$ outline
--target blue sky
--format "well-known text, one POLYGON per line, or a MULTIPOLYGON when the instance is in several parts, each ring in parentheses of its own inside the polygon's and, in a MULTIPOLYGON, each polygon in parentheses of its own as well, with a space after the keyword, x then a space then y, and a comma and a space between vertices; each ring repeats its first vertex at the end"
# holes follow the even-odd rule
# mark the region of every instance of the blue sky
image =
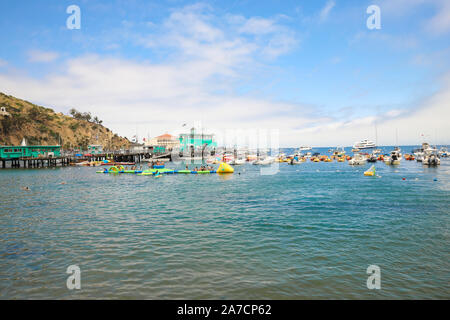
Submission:
POLYGON ((129 138, 138 131, 139 136, 156 135, 166 132, 176 133, 184 122, 199 123, 216 132, 232 129, 279 129, 281 146, 312 145, 348 145, 362 138, 374 138, 374 124, 379 127, 379 144, 393 144, 398 129, 400 143, 420 143, 420 135, 425 134, 432 143, 450 143, 449 125, 443 120, 449 115, 450 3, 444 0, 396 0, 346 1, 342 0, 202 1, 55 1, 5 1, 0 2, 0 91, 65 112, 72 107, 98 115, 113 130, 129 138), (81 30, 69 30, 66 26, 66 8, 73 3, 81 8, 81 30), (381 30, 368 30, 366 8, 372 4, 379 5, 381 12, 381 30))

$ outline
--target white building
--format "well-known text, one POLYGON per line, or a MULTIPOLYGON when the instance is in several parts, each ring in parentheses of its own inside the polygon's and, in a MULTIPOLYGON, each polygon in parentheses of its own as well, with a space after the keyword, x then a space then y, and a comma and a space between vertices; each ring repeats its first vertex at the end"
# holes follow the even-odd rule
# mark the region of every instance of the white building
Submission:
POLYGON ((0 115, 3 116, 10 116, 10 113, 7 112, 5 107, 0 107, 0 115))

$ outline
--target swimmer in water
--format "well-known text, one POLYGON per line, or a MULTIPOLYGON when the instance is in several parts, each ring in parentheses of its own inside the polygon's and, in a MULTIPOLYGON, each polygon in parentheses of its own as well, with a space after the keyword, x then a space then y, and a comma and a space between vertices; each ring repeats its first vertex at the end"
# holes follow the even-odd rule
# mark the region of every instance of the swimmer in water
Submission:
POLYGON ((30 191, 30 188, 27 186, 25 187, 20 188, 25 191, 30 191))

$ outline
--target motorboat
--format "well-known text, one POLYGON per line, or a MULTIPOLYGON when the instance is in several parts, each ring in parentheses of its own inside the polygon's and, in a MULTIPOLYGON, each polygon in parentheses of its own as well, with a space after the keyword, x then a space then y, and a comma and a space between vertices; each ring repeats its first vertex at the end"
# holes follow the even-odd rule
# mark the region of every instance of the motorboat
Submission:
POLYGON ((364 155, 357 153, 348 161, 349 166, 350 165, 362 165, 366 164, 367 160, 367 159, 364 155))
POLYGON ((231 161, 230 164, 233 165, 242 165, 246 163, 246 160, 244 159, 235 159, 231 161))
POLYGON ((258 159, 252 163, 255 165, 267 165, 271 164, 275 162, 275 158, 271 157, 267 157, 263 159, 258 159))
POLYGON ((378 157, 379 157, 376 153, 372 153, 367 159, 368 162, 374 163, 378 161, 378 157))
POLYGON ((355 143, 353 146, 354 149, 366 149, 375 148, 376 146, 374 142, 367 139, 365 139, 355 143))
POLYGON ((344 148, 337 148, 333 151, 332 152, 331 159, 337 159, 343 157, 345 157, 345 152, 344 148))
POLYGON ((312 147, 308 146, 302 146, 298 149, 301 151, 307 151, 312 150, 312 147))
POLYGON ((438 153, 441 158, 443 157, 447 157, 449 156, 448 149, 445 147, 441 147, 441 148, 438 153))
POLYGON ((423 162, 426 156, 433 154, 437 154, 437 149, 432 147, 429 143, 425 142, 423 142, 421 148, 414 150, 414 152, 413 152, 418 163, 419 162, 423 162))
POLYGON ((381 154, 382 150, 380 149, 374 149, 372 152, 372 154, 376 154, 377 155, 381 154))
POLYGON ((426 154, 423 159, 422 162, 423 165, 434 166, 440 165, 440 159, 438 154, 436 153, 429 153, 431 154, 426 154))
POLYGON ((399 165, 401 160, 401 154, 399 150, 395 150, 391 151, 390 155, 384 158, 384 160, 385 164, 392 165, 399 165))
POLYGON ((402 156, 400 147, 396 146, 398 147, 394 147, 394 150, 399 157, 401 158, 401 156, 402 156))

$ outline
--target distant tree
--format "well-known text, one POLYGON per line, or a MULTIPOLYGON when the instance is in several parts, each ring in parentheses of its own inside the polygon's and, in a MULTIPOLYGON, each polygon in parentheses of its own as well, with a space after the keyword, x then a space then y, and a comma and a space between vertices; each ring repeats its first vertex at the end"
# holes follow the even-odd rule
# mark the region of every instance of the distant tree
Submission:
POLYGON ((90 112, 86 112, 82 113, 73 108, 69 110, 70 116, 71 114, 74 119, 82 120, 99 124, 100 124, 104 121, 102 121, 96 116, 92 117, 91 113, 90 112))
POLYGON ((82 120, 85 120, 89 122, 90 121, 92 117, 90 112, 86 112, 82 114, 82 120))
POLYGON ((73 116, 74 118, 77 113, 78 113, 76 109, 72 108, 69 110, 69 114, 73 116))

